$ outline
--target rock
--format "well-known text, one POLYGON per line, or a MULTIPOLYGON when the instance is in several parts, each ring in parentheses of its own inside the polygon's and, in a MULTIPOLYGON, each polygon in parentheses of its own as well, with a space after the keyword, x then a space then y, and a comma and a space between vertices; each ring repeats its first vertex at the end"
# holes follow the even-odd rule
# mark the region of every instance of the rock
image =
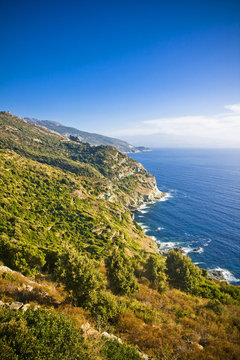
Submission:
POLYGON ((24 312, 27 310, 28 310, 28 309, 30 306, 30 304, 25 304, 19 309, 24 312))
POLYGON ((160 255, 167 256, 170 251, 170 249, 164 249, 158 248, 158 252, 160 255))
POLYGON ((179 251, 182 255, 186 255, 186 254, 183 248, 181 247, 173 247, 173 248, 169 250, 173 250, 172 249, 177 252, 179 251))
POLYGON ((91 326, 87 321, 86 323, 81 325, 81 329, 84 334, 88 336, 93 337, 97 336, 100 333, 97 330, 92 327, 91 326))
POLYGON ((32 286, 28 285, 27 284, 25 289, 30 292, 33 291, 34 288, 32 286))
POLYGON ((15 310, 21 310, 21 309, 24 305, 23 303, 19 302, 15 302, 11 303, 8 307, 8 309, 15 310))
POLYGON ((208 270, 208 273, 209 277, 215 280, 226 281, 226 279, 225 278, 222 270, 212 269, 214 270, 208 270))
POLYGON ((101 335, 106 338, 111 340, 115 340, 119 342, 121 344, 122 344, 122 340, 116 336, 112 334, 106 333, 108 332, 103 332, 101 335))
POLYGON ((149 360, 150 359, 148 355, 141 352, 139 352, 139 356, 143 359, 145 360, 149 360))
POLYGON ((81 328, 83 332, 86 332, 91 326, 87 321, 86 323, 81 325, 81 328))
POLYGON ((193 252, 201 252, 202 248, 200 247, 193 249, 193 252))
POLYGON ((0 301, 0 307, 5 307, 7 309, 13 310, 17 310, 25 312, 31 305, 29 304, 25 304, 21 302, 3 303, 5 302, 0 301))
POLYGON ((14 271, 8 267, 3 265, 0 266, 0 271, 3 272, 8 272, 13 273, 16 271, 14 271))

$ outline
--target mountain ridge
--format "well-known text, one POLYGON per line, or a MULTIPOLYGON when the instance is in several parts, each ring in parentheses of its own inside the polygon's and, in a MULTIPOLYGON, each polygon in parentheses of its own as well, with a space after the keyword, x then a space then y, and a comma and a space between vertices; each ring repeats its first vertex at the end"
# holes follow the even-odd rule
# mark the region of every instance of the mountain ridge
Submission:
POLYGON ((24 117, 25 120, 36 125, 47 127, 49 129, 68 137, 76 137, 75 141, 79 142, 88 143, 95 146, 104 145, 108 145, 116 147, 120 151, 126 153, 133 153, 145 151, 151 151, 150 149, 143 146, 136 147, 130 144, 123 140, 116 138, 106 136, 101 134, 93 133, 88 132, 77 129, 73 127, 66 126, 58 122, 50 120, 41 120, 34 118, 24 117))

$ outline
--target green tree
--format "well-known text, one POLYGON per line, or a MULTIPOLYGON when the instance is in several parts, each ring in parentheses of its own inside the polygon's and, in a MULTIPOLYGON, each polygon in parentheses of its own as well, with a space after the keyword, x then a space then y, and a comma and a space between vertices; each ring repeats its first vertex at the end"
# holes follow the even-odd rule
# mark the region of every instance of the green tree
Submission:
POLYGON ((73 297, 79 306, 91 307, 92 304, 96 303, 98 294, 99 291, 104 288, 104 283, 103 279, 101 275, 97 269, 97 263, 84 254, 79 254, 72 246, 68 246, 63 253, 61 253, 57 261, 55 271, 55 278, 59 281, 64 284, 66 290, 71 291, 73 297))
POLYGON ((152 287, 160 292, 163 292, 166 288, 166 283, 167 277, 165 271, 166 267, 165 263, 163 259, 164 258, 159 255, 150 255, 147 260, 146 267, 145 265, 146 270, 145 274, 146 276, 151 282, 152 287))
POLYGON ((166 260, 167 272, 169 279, 171 285, 184 291, 189 293, 196 294, 198 291, 199 286, 202 282, 201 271, 199 268, 194 265, 189 257, 183 255, 180 251, 175 251, 174 249, 169 252, 166 260))
POLYGON ((98 294, 97 298, 95 303, 92 303, 92 305, 90 309, 92 315, 97 319, 98 325, 106 325, 106 323, 108 323, 112 324, 116 322, 118 320, 119 316, 125 308, 123 304, 116 299, 114 295, 109 292, 105 291, 100 291, 98 294))
POLYGON ((5 234, 0 236, 0 259, 5 262, 3 263, 13 269, 15 269, 21 272, 26 275, 34 275, 37 271, 41 270, 45 263, 45 258, 43 252, 34 245, 30 246, 20 241, 13 239, 9 239, 7 235, 5 234))
POLYGON ((133 263, 131 259, 127 254, 120 250, 115 248, 110 256, 106 259, 107 273, 111 289, 115 294, 124 295, 131 295, 135 293, 138 289, 138 283, 134 275, 134 268, 133 263))

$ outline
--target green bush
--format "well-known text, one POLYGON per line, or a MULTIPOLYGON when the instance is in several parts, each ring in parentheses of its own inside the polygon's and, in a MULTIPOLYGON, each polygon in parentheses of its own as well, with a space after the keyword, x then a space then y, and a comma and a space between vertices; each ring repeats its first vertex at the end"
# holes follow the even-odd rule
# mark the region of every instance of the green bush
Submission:
POLYGON ((162 292, 166 289, 166 281, 167 277, 165 273, 166 266, 164 260, 162 259, 164 258, 159 255, 150 255, 145 266, 146 270, 145 275, 150 281, 153 288, 157 290, 161 293, 162 292))
POLYGON ((178 306, 173 306, 172 310, 175 314, 177 319, 179 319, 183 318, 188 315, 186 311, 182 308, 178 306))
POLYGON ((118 341, 114 340, 108 340, 105 345, 104 350, 103 348, 102 354, 106 356, 106 360, 140 360, 142 359, 136 350, 132 347, 126 344, 120 344, 118 341))
POLYGON ((212 299, 214 300, 209 300, 207 305, 206 307, 212 310, 217 314, 220 315, 222 314, 223 308, 221 302, 217 299, 212 299))
POLYGON ((204 279, 204 280, 200 286, 199 286, 197 294, 203 297, 211 299, 218 299, 218 300, 222 299, 222 295, 223 295, 220 290, 219 285, 218 285, 211 280, 209 279, 204 279))
POLYGON ((240 304, 240 286, 237 286, 231 285, 226 282, 222 282, 220 285, 220 289, 222 293, 229 296, 236 301, 237 304, 240 304))
POLYGON ((107 323, 114 324, 117 320, 119 316, 122 312, 124 310, 124 306, 120 302, 115 299, 114 295, 105 291, 100 291, 97 297, 96 302, 91 304, 90 310, 92 315, 97 319, 99 325, 106 325, 107 323))
POLYGON ((166 271, 169 277, 169 281, 171 285, 183 291, 199 296, 210 299, 216 300, 226 304, 239 304, 240 300, 240 288, 226 283, 227 282, 221 283, 217 282, 206 277, 208 271, 200 269, 192 263, 190 258, 183 255, 179 251, 171 250, 168 255, 166 261, 167 269, 166 271))
POLYGON ((124 295, 131 295, 135 293, 139 288, 138 283, 134 275, 134 270, 133 263, 130 257, 128 256, 122 251, 115 248, 110 256, 106 260, 107 271, 107 275, 109 280, 111 289, 115 294, 124 295))
POLYGON ((13 269, 17 270, 27 275, 33 275, 43 267, 45 263, 45 258, 43 252, 34 245, 30 246, 27 244, 21 242, 14 239, 10 240, 7 235, 2 235, 0 238, 0 256, 6 266, 8 266, 13 269))
POLYGON ((80 360, 84 359, 88 360, 93 359, 90 355, 82 337, 74 327, 70 321, 59 315, 50 311, 39 309, 35 311, 29 308, 25 313, 9 310, 0 310, 0 346, 1 360, 80 360))
POLYGON ((7 271, 5 272, 3 272, 1 276, 3 277, 1 278, 12 281, 14 280, 14 277, 12 273, 7 271))
POLYGON ((93 260, 89 259, 88 255, 80 254, 70 245, 66 247, 64 252, 60 253, 56 264, 55 271, 55 279, 64 284, 66 290, 71 291, 73 297, 76 302, 78 306, 90 307, 97 302, 97 299, 99 291, 104 288, 104 284, 103 279, 101 275, 97 269, 97 263, 93 260))
POLYGON ((175 287, 188 293, 197 294, 200 283, 201 285, 202 278, 201 274, 201 270, 192 263, 189 257, 183 255, 180 251, 175 251, 173 248, 169 253, 166 260, 167 272, 169 279, 170 284, 175 287))

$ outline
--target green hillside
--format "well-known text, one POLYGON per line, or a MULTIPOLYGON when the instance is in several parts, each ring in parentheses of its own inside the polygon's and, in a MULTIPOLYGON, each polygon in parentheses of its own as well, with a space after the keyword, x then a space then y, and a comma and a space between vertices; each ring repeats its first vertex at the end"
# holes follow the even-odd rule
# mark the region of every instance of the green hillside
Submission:
POLYGON ((151 187, 155 191, 155 183, 150 182, 153 178, 138 164, 112 147, 93 147, 72 142, 63 137, 53 134, 38 127, 27 123, 22 119, 4 113, 0 115, 1 173, 1 187, 2 191, 1 214, 2 221, 1 228, 3 234, 2 242, 12 242, 14 248, 16 241, 23 250, 22 264, 17 265, 13 249, 8 264, 25 272, 28 267, 26 258, 31 256, 31 263, 29 271, 45 262, 46 254, 61 247, 64 242, 72 243, 80 250, 87 251, 97 257, 102 257, 114 244, 122 248, 126 246, 131 252, 142 252, 146 249, 154 249, 154 242, 147 238, 133 220, 130 212, 127 207, 141 201, 141 194, 136 191, 148 191, 151 195, 151 187), (141 178, 141 188, 137 183, 141 178), (137 179, 133 174, 137 170, 137 179), (31 250, 27 248, 31 242, 31 250), (148 187, 144 189, 145 183, 148 187))
POLYGON ((73 360, 77 359, 106 360, 220 360, 225 359, 238 360, 240 352, 240 311, 240 288, 227 283, 209 279, 207 270, 201 270, 179 251, 171 250, 166 257, 159 255, 154 241, 144 234, 140 226, 134 221, 132 211, 145 202, 160 199, 164 194, 157 189, 155 178, 138 163, 111 146, 93 146, 72 141, 45 128, 37 126, 7 112, 0 112, 0 186, 1 190, 0 211, 0 360, 73 360))

